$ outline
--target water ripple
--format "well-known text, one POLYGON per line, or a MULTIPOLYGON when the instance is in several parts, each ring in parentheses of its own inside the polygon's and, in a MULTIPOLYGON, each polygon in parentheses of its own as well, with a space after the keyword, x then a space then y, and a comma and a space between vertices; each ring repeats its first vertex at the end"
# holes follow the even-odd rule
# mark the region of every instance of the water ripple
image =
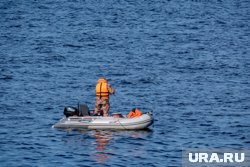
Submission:
POLYGON ((72 0, 68 1, 15 1, 7 0, 0 3, 1 16, 0 21, 0 102, 2 119, 0 123, 0 158, 1 166, 151 166, 181 166, 181 152, 183 148, 243 148, 248 149, 250 145, 249 82, 250 78, 249 39, 249 2, 244 0, 234 1, 142 1, 116 1, 110 0, 94 2, 89 0, 83 1, 72 0), (57 130, 50 127, 63 116, 63 109, 65 105, 75 106, 79 102, 88 103, 90 108, 94 108, 94 91, 97 78, 102 75, 108 78, 112 86, 116 88, 116 95, 111 97, 111 112, 120 112, 126 115, 133 107, 138 107, 144 111, 152 111, 155 118, 155 124, 149 130, 141 131, 115 131, 57 130))

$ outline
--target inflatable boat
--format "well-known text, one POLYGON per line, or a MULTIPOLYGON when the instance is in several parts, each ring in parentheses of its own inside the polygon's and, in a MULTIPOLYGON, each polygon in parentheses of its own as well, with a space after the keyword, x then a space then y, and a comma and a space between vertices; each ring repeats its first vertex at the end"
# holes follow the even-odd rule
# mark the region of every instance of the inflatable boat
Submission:
POLYGON ((66 117, 62 118, 59 122, 52 126, 55 128, 70 128, 97 129, 108 129, 133 130, 137 130, 144 129, 150 126, 153 122, 153 118, 151 113, 147 113, 135 118, 129 118, 123 117, 119 118, 113 117, 91 116, 74 116, 66 117))
POLYGON ((132 130, 139 130, 148 128, 153 122, 153 116, 150 112, 142 114, 141 116, 133 118, 127 118, 127 116, 119 114, 112 114, 114 115, 108 117, 98 116, 92 116, 88 113, 82 114, 77 113, 77 115, 69 114, 68 114, 64 112, 69 110, 67 108, 63 111, 66 116, 53 126, 53 128, 59 128, 88 129, 99 129, 106 130, 104 129, 132 130))

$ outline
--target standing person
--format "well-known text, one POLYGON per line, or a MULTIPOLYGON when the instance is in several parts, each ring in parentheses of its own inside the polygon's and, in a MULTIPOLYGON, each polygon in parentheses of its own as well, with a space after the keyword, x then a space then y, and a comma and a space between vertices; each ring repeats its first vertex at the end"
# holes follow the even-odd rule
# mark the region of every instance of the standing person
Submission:
POLYGON ((102 116, 107 117, 109 115, 108 112, 110 107, 109 100, 109 95, 111 94, 115 94, 115 89, 112 88, 108 83, 105 77, 100 77, 97 83, 96 88, 96 103, 94 113, 94 115, 104 115, 102 116))

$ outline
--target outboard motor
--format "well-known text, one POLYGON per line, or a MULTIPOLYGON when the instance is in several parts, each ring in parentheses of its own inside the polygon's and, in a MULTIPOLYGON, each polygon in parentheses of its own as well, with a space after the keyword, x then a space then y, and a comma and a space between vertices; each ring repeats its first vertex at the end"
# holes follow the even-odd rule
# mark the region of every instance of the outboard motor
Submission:
POLYGON ((79 112, 77 108, 69 106, 68 106, 64 108, 64 115, 67 117, 77 115, 78 117, 79 113, 79 112))

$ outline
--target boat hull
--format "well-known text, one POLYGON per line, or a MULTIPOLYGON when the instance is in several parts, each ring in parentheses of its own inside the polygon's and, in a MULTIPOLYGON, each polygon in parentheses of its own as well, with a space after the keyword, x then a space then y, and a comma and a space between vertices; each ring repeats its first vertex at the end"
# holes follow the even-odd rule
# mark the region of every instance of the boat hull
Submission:
POLYGON ((109 129, 130 130, 137 130, 144 129, 148 127, 153 123, 153 119, 152 114, 148 113, 146 113, 139 117, 135 118, 120 118, 108 117, 88 116, 83 117, 75 116, 74 116, 66 118, 67 117, 62 118, 59 122, 52 126, 55 128, 67 128, 80 129, 78 128, 85 129, 104 129, 102 130, 109 129))

